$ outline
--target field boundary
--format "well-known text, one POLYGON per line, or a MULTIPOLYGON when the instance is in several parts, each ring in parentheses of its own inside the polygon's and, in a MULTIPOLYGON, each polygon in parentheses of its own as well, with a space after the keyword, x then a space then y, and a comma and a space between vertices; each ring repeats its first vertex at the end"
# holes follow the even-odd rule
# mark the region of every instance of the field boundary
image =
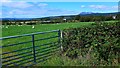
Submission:
POLYGON ((15 46, 19 46, 21 44, 25 44, 31 42, 32 44, 32 46, 25 48, 20 48, 20 49, 7 52, 2 52, 2 54, 1 53, 0 55, 2 55, 2 62, 2 66, 21 66, 22 64, 26 64, 26 66, 29 66, 45 60, 49 58, 49 56, 53 55, 50 53, 53 53, 59 50, 61 37, 61 31, 59 30, 51 30, 53 31, 39 32, 29 34, 25 34, 21 35, 13 36, 4 37, 0 38, 0 41, 7 40, 5 39, 18 38, 27 36, 31 36, 31 41, 19 42, 20 43, 11 44, 0 46, 0 48, 1 50, 5 48, 15 46), (54 36, 49 37, 45 38, 41 38, 36 40, 34 36, 40 34, 54 33, 56 32, 58 33, 56 37, 56 35, 54 36), (36 47, 35 42, 36 41, 38 41, 51 39, 53 38, 58 38, 58 40, 54 42, 46 43, 41 45, 37 45, 36 47), (26 50, 29 50, 30 49, 32 50, 28 52, 24 52, 17 54, 16 53, 26 50), (40 46, 45 46, 47 47, 43 47, 45 48, 41 51, 38 50, 41 50, 40 46), (38 55, 37 55, 38 53, 43 53, 38 55), (22 61, 26 61, 22 63, 21 63, 22 61), (46 45, 51 45, 49 46, 46 45), (3 56, 6 55, 8 56, 3 56), (28 57, 29 56, 31 57, 28 57), (25 58, 26 57, 28 58, 25 58), (37 57, 39 58, 36 58, 37 57), (23 59, 24 58, 26 59, 23 59))

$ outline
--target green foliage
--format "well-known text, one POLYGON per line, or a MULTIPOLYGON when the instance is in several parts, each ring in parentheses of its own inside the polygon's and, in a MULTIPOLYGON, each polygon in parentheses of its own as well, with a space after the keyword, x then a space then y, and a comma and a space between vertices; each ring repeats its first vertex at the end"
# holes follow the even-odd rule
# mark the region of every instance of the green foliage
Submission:
MULTIPOLYGON (((66 56, 72 55, 74 54, 75 56, 75 52, 73 51, 77 50, 82 50, 80 51, 83 52, 85 54, 89 53, 89 52, 93 51, 95 52, 94 54, 98 53, 96 54, 98 54, 97 57, 98 55, 97 59, 98 59, 100 63, 103 60, 109 64, 112 64, 115 58, 115 60, 118 60, 120 57, 118 55, 120 51, 119 48, 120 50, 120 44, 119 40, 120 42, 119 38, 120 30, 119 32, 120 25, 118 25, 120 22, 111 23, 105 22, 106 23, 102 22, 98 22, 100 23, 95 23, 94 25, 94 22, 92 27, 75 28, 74 28, 63 30, 63 39, 64 37, 63 42, 64 52, 68 52, 65 54, 67 54, 66 56), (93 48, 90 50, 88 49, 93 48), (85 52, 86 50, 86 53, 85 52)), ((77 55, 79 52, 77 51, 77 55)), ((118 63, 120 63, 119 60, 118 63)), ((73 58, 72 56, 71 58, 73 58)))
MULTIPOLYGON (((42 31, 46 31, 60 29, 64 31, 63 33, 64 37, 63 44, 64 51, 61 53, 65 55, 62 55, 54 54, 52 58, 44 62, 42 62, 36 65, 43 66, 81 66, 86 66, 93 65, 91 66, 101 65, 117 65, 120 61, 116 60, 119 58, 119 50, 120 46, 119 41, 119 33, 120 35, 119 27, 120 29, 119 23, 113 23, 108 22, 106 23, 102 23, 96 22, 98 23, 88 22, 81 22, 79 23, 71 23, 53 24, 49 24, 35 25, 35 27, 36 28, 32 29, 32 26, 25 26, 27 25, 19 26, 9 26, 9 28, 2 28, 2 34, 3 36, 18 35, 28 33, 38 32, 42 31), (107 54, 108 54, 107 59, 108 57, 107 61, 105 60, 104 59, 107 54), (77 55, 77 57, 74 56, 77 55), (72 29, 67 29, 70 28, 72 29), (91 25, 92 23, 92 27, 91 25), (69 59, 68 57, 69 55, 69 59), (66 30, 63 30, 64 29, 66 30)), ((20 42, 31 40, 29 37, 25 37, 27 38, 14 39, 10 41, 9 40, 3 41, 5 45, 6 44, 20 42), (18 41, 19 40, 21 41, 18 41)), ((26 47, 30 46, 28 43, 28 46, 24 45, 23 47, 23 45, 19 47, 13 48, 15 47, 9 48, 8 48, 2 51, 8 51, 16 49, 24 48, 24 46, 26 47)), ((48 37, 48 35, 42 36, 42 35, 34 36, 37 38, 35 39, 42 38, 48 37)), ((48 41, 40 41, 35 43, 36 45, 39 43, 43 44, 44 43, 48 41)), ((56 40, 53 39, 51 40, 49 40, 49 42, 54 41, 56 40)), ((54 34, 50 34, 49 36, 53 35, 54 34)))

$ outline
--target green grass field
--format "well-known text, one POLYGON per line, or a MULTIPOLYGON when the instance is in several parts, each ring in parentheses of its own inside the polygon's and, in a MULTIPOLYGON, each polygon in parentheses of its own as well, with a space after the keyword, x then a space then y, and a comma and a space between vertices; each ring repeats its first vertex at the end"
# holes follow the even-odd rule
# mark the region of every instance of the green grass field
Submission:
MULTIPOLYGON (((45 24, 35 25, 35 27, 33 30, 32 26, 28 25, 18 26, 17 25, 13 26, 6 26, 8 27, 7 29, 5 25, 4 28, 2 30, 2 37, 11 36, 15 36, 24 34, 28 34, 38 32, 43 32, 47 31, 56 30, 60 29, 60 30, 72 28, 81 27, 86 27, 87 25, 87 27, 91 25, 91 24, 95 22, 81 22, 79 23, 67 23, 53 24, 45 24)), ((4 45, 5 45, 17 43, 22 42, 31 41, 31 39, 32 41, 31 36, 24 36, 26 37, 15 38, 11 39, 13 38, 5 40, 2 41, 4 47, 4 45)), ((53 36, 57 36, 59 34, 56 32, 52 33, 44 34, 35 35, 35 40, 42 38, 45 38, 53 36)), ((35 42, 35 45, 39 45, 45 43, 53 42, 58 40, 58 38, 54 38, 52 39, 39 41, 35 42)), ((24 46, 27 47, 32 45, 32 43, 26 43, 28 44, 23 44, 19 47, 15 46, 14 48, 12 46, 12 49, 16 49, 24 48, 24 46), (27 45, 29 46, 26 46, 27 45)), ((6 50, 4 51, 8 50, 7 51, 11 50, 11 48, 9 49, 7 48, 2 51, 6 50)))
MULTIPOLYGON (((32 26, 28 25, 16 26, 18 25, 14 26, 9 26, 7 25, 8 28, 7 29, 5 25, 2 29, 2 37, 11 36, 15 36, 19 35, 32 33, 39 32, 43 32, 47 31, 56 30, 60 29, 60 30, 72 28, 83 27, 87 27, 91 25, 91 24, 95 22, 81 22, 79 23, 68 23, 52 24, 45 24, 35 25, 34 24, 35 28, 32 28, 32 26)), ((26 36, 24 37, 16 38, 3 40, 2 42, 2 46, 10 44, 14 44, 22 42, 30 41, 32 40, 31 36, 26 36)), ((25 48, 32 47, 32 42, 24 44, 22 44, 10 47, 3 48, 2 51, 3 52, 9 52, 15 50, 17 50, 25 48)), ((41 51, 43 50, 40 50, 39 49, 40 49, 51 46, 53 44, 50 44, 46 46, 41 46, 40 45, 52 42, 57 42, 58 40, 58 38, 54 38, 52 39, 37 41, 35 42, 35 46, 39 46, 41 47, 35 48, 41 51)), ((35 40, 42 38, 45 38, 53 36, 57 36, 58 34, 57 32, 53 32, 55 33, 43 34, 35 35, 35 40)), ((5 57, 15 55, 26 52, 29 52, 30 51, 30 53, 28 53, 28 55, 33 53, 32 48, 28 50, 19 51, 21 52, 16 52, 4 55, 2 56, 5 57)), ((25 54, 15 57, 16 58, 21 56, 25 56, 27 54, 25 54)), ((33 57, 31 56, 23 58, 22 60, 28 58, 33 57)), ((14 62, 18 61, 22 59, 17 59, 16 61, 13 60, 13 61, 10 62, 14 62)), ((7 60, 11 60, 11 58, 9 59, 5 59, 7 60)))
POLYGON ((8 26, 8 28, 4 28, 6 27, 5 25, 3 29, 2 27, 2 37, 9 36, 19 35, 24 34, 32 33, 37 32, 41 32, 55 30, 61 29, 60 30, 71 28, 81 27, 88 26, 93 23, 95 22, 81 22, 79 23, 67 23, 53 24, 45 24, 35 25, 35 27, 33 30, 32 26, 27 25, 19 26, 8 26))
MULTIPOLYGON (((77 23, 68 23, 52 24, 43 24, 35 25, 34 24, 35 28, 31 28, 33 27, 29 25, 25 25, 19 26, 18 25, 12 26, 6 26, 8 27, 7 29, 5 25, 2 29, 2 37, 11 36, 15 36, 24 34, 28 34, 38 32, 42 32, 54 30, 58 30, 58 29, 62 30, 71 28, 75 28, 80 27, 78 28, 85 27, 91 27, 93 22, 81 22, 77 23)), ((92 65, 86 61, 88 61, 85 57, 79 57, 79 59, 78 60, 76 59, 73 60, 68 58, 69 57, 64 56, 60 56, 60 55, 55 54, 51 57, 55 57, 41 63, 38 63, 37 66, 59 66, 61 65, 66 66, 77 65, 75 66, 84 65, 92 65), (80 58, 81 61, 79 61, 80 58)), ((35 42, 35 46, 40 46, 35 49, 38 49, 39 54, 36 54, 37 56, 37 59, 39 59, 39 56, 38 55, 42 54, 40 53, 40 52, 46 49, 44 48, 46 47, 48 47, 55 44, 53 43, 54 44, 50 44, 46 46, 41 46, 41 44, 43 44, 53 42, 57 42, 58 38, 54 38, 52 39, 39 41, 35 42)), ((31 41, 31 39, 32 41, 31 36, 28 36, 24 37, 11 39, 7 39, 3 41, 2 42, 2 46, 10 44, 18 43, 20 42, 31 41)), ((30 47, 32 46, 32 42, 29 42, 31 43, 16 45, 18 46, 7 47, 3 49, 2 48, 2 52, 9 52, 15 50, 17 50, 25 48, 30 47)), ((33 57, 33 51, 32 49, 27 49, 29 50, 25 50, 18 52, 16 52, 8 54, 2 56, 3 58, 9 56, 20 54, 26 52, 30 52, 27 55, 31 54, 32 54, 31 56, 23 57, 25 58, 20 58, 16 60, 12 60, 11 62, 14 62, 29 58, 33 57)), ((56 36, 59 34, 56 32, 54 33, 35 35, 35 40, 37 39, 50 37, 54 35, 55 36, 56 36)), ((13 57, 16 58, 22 56, 27 56, 25 55, 27 54, 24 54, 19 56, 13 57)), ((10 60, 14 58, 8 58, 10 59, 4 59, 6 60, 10 60)), ((52 49, 51 48, 46 48, 51 50, 48 51, 52 51, 52 49)), ((95 61, 94 60, 90 60, 90 61, 91 62, 95 61)), ((113 21, 106 21, 109 22, 115 22, 113 21)), ((95 60, 97 63, 96 59, 97 58, 94 58, 95 60)), ((28 60, 34 60, 32 59, 34 58, 30 59, 28 60)), ((46 53, 47 52, 42 52, 42 53, 46 53)), ((59 44, 54 43, 57 45, 59 44)), ((53 46, 52 48, 54 48, 53 46)), ((23 62, 25 62, 24 60, 23 62)), ((106 63, 105 61, 104 63, 106 63)))

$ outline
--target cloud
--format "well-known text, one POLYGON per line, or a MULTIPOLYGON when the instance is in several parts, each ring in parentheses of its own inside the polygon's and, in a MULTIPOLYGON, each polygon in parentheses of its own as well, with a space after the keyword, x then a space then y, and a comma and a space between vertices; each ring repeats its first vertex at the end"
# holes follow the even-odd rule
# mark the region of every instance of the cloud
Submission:
POLYGON ((29 2, 6 2, 4 3, 3 1, 2 6, 6 7, 15 8, 27 8, 32 6, 34 5, 27 3, 29 2))
MULTIPOLYGON (((13 17, 28 17, 26 18, 31 17, 42 17, 49 16, 53 16, 58 15, 56 16, 63 15, 68 15, 77 14, 80 12, 78 11, 73 11, 59 8, 45 7, 50 5, 48 4, 50 3, 42 2, 4 2, 2 5, 3 9, 2 7, 3 16, 5 17, 9 17, 7 16, 11 17, 15 16, 13 17)), ((113 8, 116 12, 115 8, 116 10, 117 6, 113 5, 115 6, 101 5, 80 5, 79 7, 88 9, 87 11, 89 11, 89 9, 92 10, 93 12, 97 11, 95 12, 100 12, 113 11, 113 8)))
POLYGON ((11 2, 11 0, 1 0, 1 2, 11 2))
POLYGON ((86 5, 81 5, 81 8, 84 8, 85 6, 86 5))
POLYGON ((10 11, 3 12, 3 16, 6 17, 12 17, 21 18, 19 17, 24 18, 26 17, 27 18, 33 17, 31 18, 36 17, 42 17, 53 16, 66 15, 77 14, 77 12, 73 11, 60 9, 50 8, 41 8, 37 7, 39 8, 34 8, 26 10, 27 9, 23 10, 19 9, 14 9, 10 11), (32 11, 31 12, 31 10, 32 10, 32 11))
POLYGON ((47 13, 45 14, 56 15, 65 15, 74 14, 78 14, 78 12, 69 10, 59 9, 54 9, 56 8, 52 9, 54 8, 50 9, 47 9, 47 13))
POLYGON ((9 14, 14 15, 14 14, 18 15, 23 14, 27 14, 28 12, 21 10, 16 9, 16 10, 9 11, 9 14))
POLYGON ((96 10, 102 11, 111 10, 116 10, 114 11, 118 10, 118 6, 112 6, 100 5, 89 5, 89 8, 96 10))
POLYGON ((115 9, 118 9, 118 6, 114 6, 111 8, 115 9))
POLYGON ((93 9, 102 9, 100 10, 108 9, 108 6, 102 5, 90 5, 89 7, 93 9))
POLYGON ((17 2, 21 1, 32 2, 119 2, 119 0, 11 0, 14 1, 19 1, 17 2))
POLYGON ((3 8, 2 7, 3 17, 19 17, 17 18, 22 17, 28 17, 26 18, 31 17, 44 17, 49 16, 62 15, 75 14, 76 12, 75 11, 71 11, 67 10, 59 9, 47 7, 45 7, 49 5, 47 3, 35 2, 5 2, 5 4, 4 2, 2 6, 3 8))
POLYGON ((2 12, 0 12, 0 19, 2 15, 2 12))
POLYGON ((27 16, 25 17, 30 16, 38 16, 36 15, 40 16, 45 14, 47 10, 47 8, 42 8, 43 6, 47 6, 47 4, 45 3, 29 2, 4 2, 2 5, 2 10, 3 16, 7 17, 5 16, 9 17, 7 16, 14 17, 12 16, 17 17, 23 16, 21 17, 27 16))
POLYGON ((38 5, 38 6, 43 7, 49 5, 45 3, 41 3, 39 4, 38 5))

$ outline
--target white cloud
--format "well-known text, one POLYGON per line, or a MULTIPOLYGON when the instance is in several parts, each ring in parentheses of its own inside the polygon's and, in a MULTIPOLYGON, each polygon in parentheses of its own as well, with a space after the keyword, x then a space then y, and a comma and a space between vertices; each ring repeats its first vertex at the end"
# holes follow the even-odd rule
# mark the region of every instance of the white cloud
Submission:
POLYGON ((0 12, 0 15, 2 15, 2 12, 0 12))
POLYGON ((13 15, 12 14, 14 15, 15 14, 26 14, 28 12, 24 12, 26 11, 16 9, 16 10, 9 11, 9 14, 13 15))
POLYGON ((81 5, 81 8, 84 8, 85 6, 86 5, 81 5))
POLYGON ((114 6, 111 8, 115 9, 118 9, 118 6, 114 6))
POLYGON ((24 10, 25 9, 21 10, 21 9, 14 9, 10 11, 7 11, 3 13, 3 17, 16 17, 16 18, 20 18, 21 17, 22 18, 22 17, 24 18, 25 16, 27 19, 28 17, 46 17, 46 16, 55 16, 56 15, 56 16, 59 16, 59 15, 71 15, 71 14, 78 14, 77 12, 74 11, 64 10, 63 9, 54 9, 54 8, 42 8, 42 9, 38 7, 38 8, 33 8, 28 10, 24 10), (32 10, 32 11, 29 11, 32 10), (38 9, 39 8, 39 9, 38 9))
POLYGON ((91 5, 88 7, 95 9, 108 9, 108 6, 102 5, 91 5))
POLYGON ((1 0, 1 2, 11 2, 11 0, 1 0))
POLYGON ((6 15, 4 16, 8 15, 12 17, 18 17, 22 16, 22 17, 27 16, 30 15, 28 16, 32 15, 30 16, 37 15, 43 15, 48 11, 44 9, 30 9, 33 11, 27 10, 15 9, 14 9, 10 11, 3 12, 3 15, 6 15))
POLYGON ((33 6, 33 5, 26 2, 3 2, 2 6, 13 8, 27 8, 33 6))
POLYGON ((45 3, 41 3, 39 4, 38 5, 38 6, 43 7, 49 5, 45 3))
POLYGON ((118 8, 118 6, 112 6, 100 5, 89 5, 89 9, 90 8, 98 10, 115 10, 115 12, 118 8))

